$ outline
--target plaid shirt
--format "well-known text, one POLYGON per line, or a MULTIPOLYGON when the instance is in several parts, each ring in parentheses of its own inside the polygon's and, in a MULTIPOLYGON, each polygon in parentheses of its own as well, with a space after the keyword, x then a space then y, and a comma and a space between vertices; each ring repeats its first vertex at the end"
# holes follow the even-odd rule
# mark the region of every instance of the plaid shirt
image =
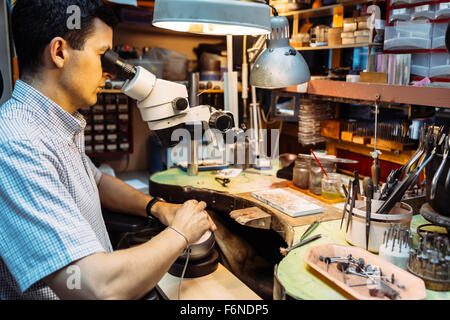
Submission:
POLYGON ((112 248, 102 216, 99 195, 97 187, 102 174, 92 163, 86 155, 84 149, 84 129, 86 122, 80 113, 69 114, 54 102, 24 82, 18 80, 11 99, 0 107, 0 299, 59 299, 56 295, 41 279, 77 260, 98 252, 111 252, 112 248))

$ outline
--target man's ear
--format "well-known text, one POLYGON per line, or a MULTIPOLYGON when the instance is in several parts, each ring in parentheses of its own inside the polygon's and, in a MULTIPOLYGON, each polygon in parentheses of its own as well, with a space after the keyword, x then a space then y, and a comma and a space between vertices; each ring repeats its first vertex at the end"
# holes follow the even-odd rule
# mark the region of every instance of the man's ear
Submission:
POLYGON ((49 51, 51 63, 56 67, 58 68, 62 68, 64 66, 67 61, 69 53, 68 48, 68 43, 63 38, 59 37, 54 37, 49 44, 49 51))

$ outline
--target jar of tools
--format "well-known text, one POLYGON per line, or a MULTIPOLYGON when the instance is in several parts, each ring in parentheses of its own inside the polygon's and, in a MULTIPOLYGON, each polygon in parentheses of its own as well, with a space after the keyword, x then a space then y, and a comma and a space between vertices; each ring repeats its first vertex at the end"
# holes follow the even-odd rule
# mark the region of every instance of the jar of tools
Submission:
POLYGON ((331 200, 335 200, 340 198, 341 196, 340 190, 342 182, 342 181, 339 174, 335 173, 327 173, 326 177, 325 174, 322 179, 322 196, 326 199, 331 200))
MULTIPOLYGON (((311 193, 318 195, 322 195, 322 179, 324 175, 322 169, 313 158, 310 162, 309 185, 309 189, 311 193)), ((323 168, 328 174, 336 172, 336 163, 331 161, 318 158, 323 168)))
POLYGON ((308 189, 309 186, 308 181, 309 183, 310 159, 308 158, 299 156, 297 160, 295 162, 295 166, 293 170, 293 184, 298 187, 302 189, 308 189))

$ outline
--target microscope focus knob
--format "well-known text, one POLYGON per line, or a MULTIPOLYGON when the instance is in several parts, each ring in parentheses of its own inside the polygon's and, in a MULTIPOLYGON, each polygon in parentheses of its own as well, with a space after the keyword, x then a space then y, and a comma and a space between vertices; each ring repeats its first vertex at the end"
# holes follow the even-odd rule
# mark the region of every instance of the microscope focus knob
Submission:
POLYGON ((227 112, 217 111, 211 115, 209 122, 210 127, 217 129, 222 132, 225 132, 233 127, 234 123, 234 119, 232 114, 227 112))
POLYGON ((180 111, 184 110, 189 106, 188 101, 186 98, 180 98, 182 97, 178 98, 177 98, 172 101, 172 105, 175 110, 180 110, 180 111))

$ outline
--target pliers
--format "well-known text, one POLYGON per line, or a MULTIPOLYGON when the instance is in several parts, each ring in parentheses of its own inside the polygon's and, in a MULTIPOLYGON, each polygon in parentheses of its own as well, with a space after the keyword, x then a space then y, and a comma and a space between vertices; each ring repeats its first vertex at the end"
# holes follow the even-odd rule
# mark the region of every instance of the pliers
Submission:
POLYGON ((227 184, 231 182, 232 181, 228 178, 223 178, 215 177, 215 180, 220 183, 223 187, 227 187, 227 184))
MULTIPOLYGON (((443 155, 441 163, 438 168, 433 177, 431 185, 430 198, 432 200, 435 198, 436 190, 439 178, 445 166, 449 153, 449 145, 450 141, 449 136, 445 136, 445 141, 443 147, 443 155)), ((447 179, 445 180, 448 180, 448 176, 447 179)))

